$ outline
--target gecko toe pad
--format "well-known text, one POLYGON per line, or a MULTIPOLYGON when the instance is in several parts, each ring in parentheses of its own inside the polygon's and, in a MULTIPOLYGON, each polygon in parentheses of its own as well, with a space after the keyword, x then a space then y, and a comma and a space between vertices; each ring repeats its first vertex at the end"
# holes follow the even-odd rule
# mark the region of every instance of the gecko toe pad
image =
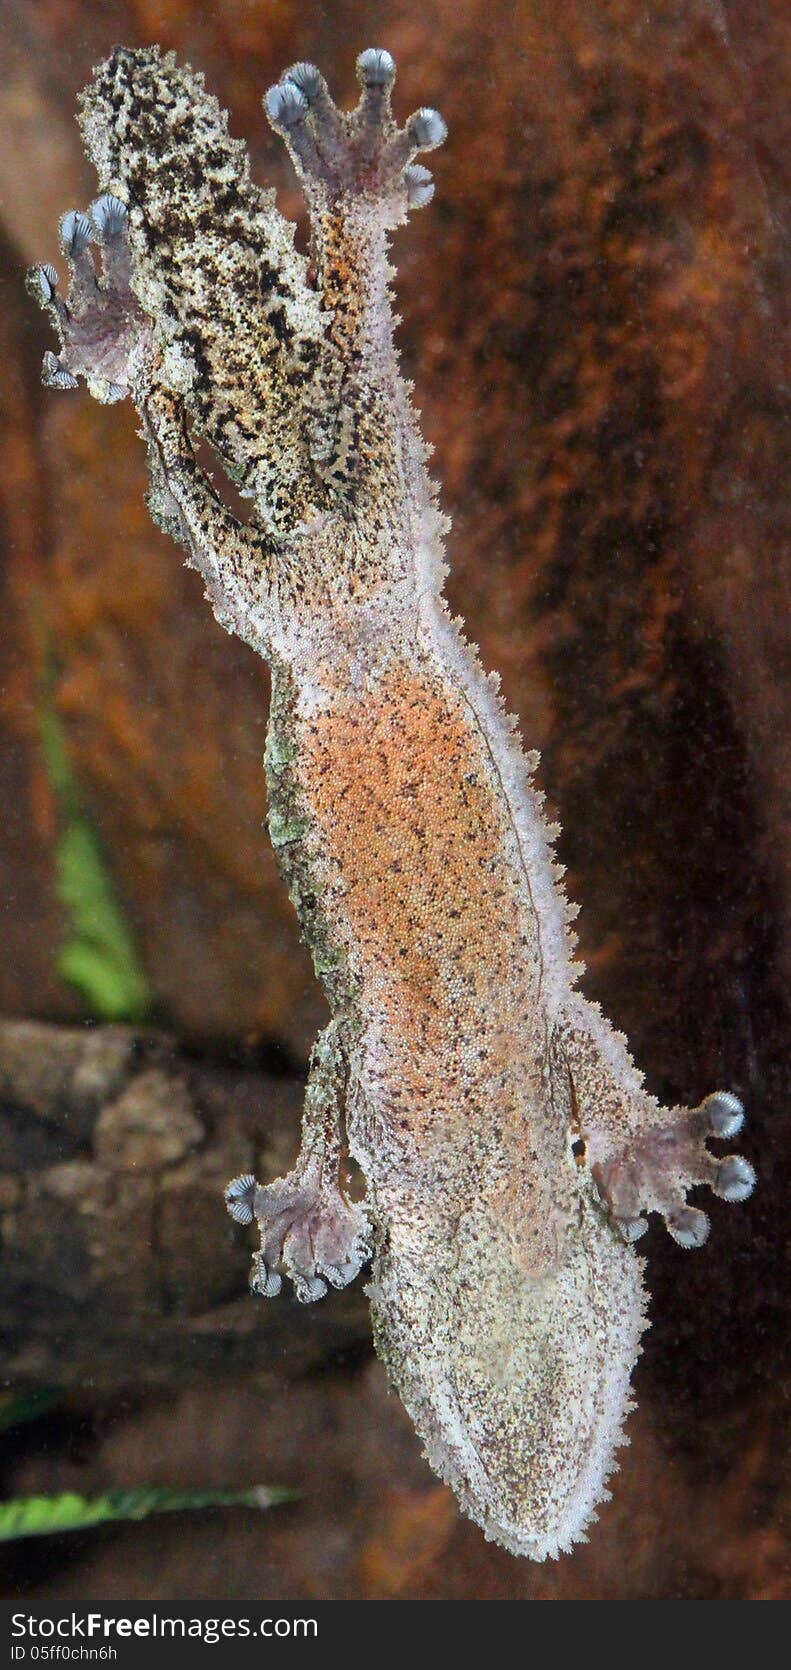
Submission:
POLYGON ((28 275, 28 288, 40 305, 45 306, 53 302, 59 281, 59 276, 56 268, 51 263, 44 263, 30 268, 28 275))
POLYGON ((128 211, 125 204, 113 194, 105 193, 93 202, 89 211, 90 219, 100 243, 110 246, 114 241, 125 237, 128 211))
POLYGON ((357 107, 349 114, 339 111, 318 68, 301 61, 286 71, 281 81, 265 94, 264 105, 271 124, 284 139, 308 191, 328 205, 355 197, 379 200, 385 208, 385 224, 398 225, 408 209, 426 205, 434 194, 430 171, 413 162, 418 153, 438 147, 447 135, 446 125, 436 109, 420 108, 399 130, 393 119, 390 100, 396 72, 393 57, 383 48, 370 48, 359 55, 356 68, 361 94, 357 107))
POLYGON ((634 1242, 641 1238, 648 1230, 648 1221, 643 1217, 622 1217, 618 1219, 619 1228, 624 1239, 629 1242, 634 1242))
POLYGON ((42 363, 42 382, 45 387, 60 390, 77 388, 78 380, 65 366, 53 352, 47 351, 44 355, 42 363))
POLYGON ((295 82, 288 80, 269 89, 265 96, 265 109, 274 128, 286 132, 303 120, 309 108, 309 101, 301 89, 295 82))
POLYGON ((686 1248, 697 1248, 703 1245, 708 1237, 710 1228, 709 1219, 702 1210, 685 1206, 666 1215, 666 1225, 671 1237, 680 1245, 686 1248))
POLYGON ((407 190, 408 208, 414 208, 425 206, 433 197, 435 188, 430 170, 419 164, 413 164, 405 170, 404 179, 407 190))
POLYGON ((225 1191, 225 1200, 227 1209, 234 1220, 242 1224, 248 1224, 253 1221, 255 1195, 258 1185, 255 1177, 250 1174, 245 1174, 231 1181, 225 1191))
POLYGON ((49 351, 44 357, 42 379, 47 387, 73 390, 83 376, 92 395, 104 403, 112 403, 128 395, 130 354, 146 328, 144 317, 130 286, 131 267, 128 244, 128 219, 126 206, 114 194, 104 193, 92 204, 89 214, 73 209, 61 217, 59 228, 60 246, 69 266, 70 282, 65 299, 58 292, 58 270, 48 262, 31 267, 27 276, 27 289, 53 320, 62 346, 58 356, 49 351), (101 269, 98 274, 91 247, 95 242, 101 249, 101 269))
POLYGON ((756 1184, 756 1173, 750 1163, 743 1156, 733 1155, 727 1157, 719 1163, 712 1185, 714 1191, 721 1199, 738 1203, 750 1197, 756 1184))
POLYGON ((250 1279, 250 1287, 252 1292, 262 1297, 275 1297, 280 1293, 282 1286, 282 1278, 277 1272, 269 1269, 260 1253, 254 1255, 250 1279))
POLYGON ((359 54, 356 65, 358 78, 363 88, 391 88, 394 82, 396 73, 395 62, 391 54, 385 49, 369 48, 359 54))
POLYGON ((71 210, 62 216, 59 225, 60 241, 62 252, 70 261, 74 261, 86 253, 95 234, 95 230, 91 221, 86 214, 76 210, 71 210))
POLYGON ((674 1109, 664 1119, 651 1123, 613 1151, 606 1152, 594 1136, 591 1141, 591 1174, 599 1193, 624 1239, 633 1242, 647 1229, 646 1214, 656 1210, 663 1216, 670 1235, 681 1245, 692 1249, 704 1245, 710 1231, 707 1214, 687 1202, 688 1191, 696 1185, 706 1185, 721 1199, 735 1203, 747 1199, 755 1187, 756 1175, 751 1163, 739 1154, 717 1159, 708 1150, 707 1139, 729 1139, 743 1126, 744 1109, 736 1096, 721 1091, 705 1099, 697 1109, 674 1109))
POLYGON ((740 1131, 744 1122, 744 1108, 738 1097, 729 1092, 717 1092, 707 1097, 701 1105, 701 1112, 711 1134, 717 1137, 730 1138, 740 1131))

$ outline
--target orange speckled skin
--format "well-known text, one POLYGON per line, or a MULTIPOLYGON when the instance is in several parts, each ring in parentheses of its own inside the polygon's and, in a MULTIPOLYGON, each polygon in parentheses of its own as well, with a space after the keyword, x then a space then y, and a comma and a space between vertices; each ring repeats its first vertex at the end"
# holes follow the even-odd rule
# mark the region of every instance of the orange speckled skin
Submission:
POLYGON ((342 910, 346 956, 363 992, 377 990, 392 1043, 399 1038, 400 1073, 409 1073, 408 1101, 418 1100, 409 1124, 419 1121, 419 1103, 428 1101, 426 1139, 436 1111, 466 1093, 474 1119, 476 1084, 488 1084, 513 1061, 526 1010, 534 1013, 541 972, 535 916, 527 907, 509 848, 508 810, 492 791, 491 767, 483 742, 441 669, 416 659, 414 667, 392 667, 356 701, 339 692, 332 708, 297 721, 300 786, 310 814, 326 883, 336 880, 342 910), (441 1082, 426 1067, 440 1057, 444 1066, 441 1082), (423 1073, 408 1072, 416 1046, 423 1073), (490 945, 490 956, 481 958, 481 945, 490 945), (511 993, 521 994, 515 1009, 511 993))
MULTIPOLYGON (((417 1169, 454 1142, 457 1127, 464 1118, 472 1131, 481 1131, 489 1107, 496 1106, 503 1136, 510 1116, 505 1086, 516 1062, 524 1062, 524 1030, 535 1028, 540 964, 535 917, 529 909, 509 845, 507 809, 492 789, 491 770, 484 745, 440 668, 416 661, 410 668, 392 667, 356 702, 345 695, 327 710, 298 719, 300 799, 310 814, 313 864, 325 895, 332 889, 336 903, 336 926, 363 1034, 372 1040, 361 1061, 362 1078, 376 1115, 417 1169)), ((536 1060, 535 1040, 526 1061, 536 1060)))
POLYGON ((312 250, 307 263, 199 79, 153 50, 114 52, 84 95, 83 131, 105 195, 90 210, 104 253, 98 286, 87 249, 92 223, 72 216, 61 230, 73 277, 67 304, 56 297, 54 268, 33 269, 29 284, 58 326, 63 357, 44 362, 50 385, 70 388, 81 375, 98 399, 134 398, 149 449, 152 513, 185 547, 219 619, 272 662, 273 695, 266 755, 270 833, 334 1016, 314 1047, 306 1092, 302 1149, 290 1176, 263 1185, 244 1175, 225 1191, 232 1216, 261 1228, 252 1286, 274 1298, 286 1273, 305 1302, 353 1279, 371 1254, 375 1342, 438 1470, 488 1535, 535 1560, 557 1554, 585 1533, 613 1465, 644 1320, 642 1265, 632 1246, 656 1209, 682 1246, 701 1245, 708 1221, 685 1201, 689 1186, 707 1181, 724 1199, 745 1199, 755 1178, 740 1156, 714 1161, 705 1138, 733 1134, 742 1119, 736 1098, 714 1094, 697 1110, 662 1110, 645 1092, 622 1039, 577 991, 564 898, 538 793, 516 731, 443 601, 442 522, 392 341, 387 234, 432 193, 429 173, 413 159, 445 137, 437 112, 421 109, 399 130, 390 113, 393 61, 377 48, 359 58, 360 102, 351 116, 338 113, 316 68, 295 64, 265 103, 300 172, 311 212, 312 250), (254 509, 244 524, 223 504, 193 452, 192 435, 209 440, 254 509), (368 1189, 364 1203, 349 1199, 341 1169, 344 1133, 368 1189))

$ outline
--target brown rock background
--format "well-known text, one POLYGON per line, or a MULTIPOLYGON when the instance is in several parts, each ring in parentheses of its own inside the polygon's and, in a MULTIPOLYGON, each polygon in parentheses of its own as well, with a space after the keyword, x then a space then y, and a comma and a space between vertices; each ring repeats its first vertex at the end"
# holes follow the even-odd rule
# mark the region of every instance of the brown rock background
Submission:
POLYGON ((72 1387, 56 1413, 6 1443, 4 1493, 146 1482, 235 1484, 255 1476, 300 1485, 303 1502, 273 1514, 151 1524, 22 1546, 7 1558, 7 1592, 45 1597, 318 1595, 593 1598, 755 1598, 789 1592, 784 1545, 787 1288, 781 1157, 788 1088, 784 982, 789 967, 786 683, 788 433, 783 296, 789 270, 783 140, 790 30, 782 0, 682 0, 673 7, 630 0, 395 3, 238 2, 5 0, 0 35, 6 72, 0 93, 3 625, 0 861, 4 876, 0 1005, 9 1015, 78 1022, 85 1010, 54 970, 63 925, 52 879, 58 817, 39 748, 43 666, 49 655, 69 756, 154 992, 154 1017, 196 1054, 298 1072, 323 1010, 262 830, 266 670, 215 626, 195 578, 145 516, 142 456, 130 412, 40 390, 37 367, 50 336, 20 287, 25 264, 55 256, 57 214, 95 194, 70 117, 92 64, 116 39, 170 45, 204 69, 287 212, 300 209, 286 160, 260 114, 260 92, 295 58, 319 60, 340 97, 352 94, 354 54, 377 38, 397 56, 399 110, 436 102, 450 123, 433 206, 398 235, 400 338, 453 520, 451 595, 544 761, 543 782, 565 828, 561 843, 594 992, 629 1036, 654 1090, 689 1101, 721 1082, 745 1095, 760 1187, 749 1207, 717 1210, 712 1241, 694 1260, 650 1234, 653 1328, 636 1378, 640 1408, 615 1494, 588 1546, 553 1568, 530 1568, 487 1546, 431 1480, 398 1405, 337 1311, 338 1346, 300 1357, 301 1311, 265 1371, 258 1352, 154 1392, 136 1349, 113 1385, 72 1387))

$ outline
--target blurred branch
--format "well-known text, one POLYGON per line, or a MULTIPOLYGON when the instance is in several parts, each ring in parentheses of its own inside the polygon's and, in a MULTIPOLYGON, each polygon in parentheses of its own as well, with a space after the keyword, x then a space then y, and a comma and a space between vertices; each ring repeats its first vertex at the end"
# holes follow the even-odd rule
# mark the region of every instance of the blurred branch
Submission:
POLYGON ((4 1270, 0 1306, 1 1374, 19 1384, 160 1385, 263 1368, 277 1360, 278 1374, 301 1372, 368 1334, 367 1309, 360 1285, 307 1309, 286 1298, 269 1305, 251 1300, 246 1283, 253 1242, 228 1219, 221 1192, 229 1177, 245 1169, 271 1177, 287 1165, 297 1137, 302 1086, 294 1079, 273 1078, 243 1067, 194 1059, 166 1037, 119 1027, 65 1028, 29 1021, 0 1022, 0 1210, 4 1270))

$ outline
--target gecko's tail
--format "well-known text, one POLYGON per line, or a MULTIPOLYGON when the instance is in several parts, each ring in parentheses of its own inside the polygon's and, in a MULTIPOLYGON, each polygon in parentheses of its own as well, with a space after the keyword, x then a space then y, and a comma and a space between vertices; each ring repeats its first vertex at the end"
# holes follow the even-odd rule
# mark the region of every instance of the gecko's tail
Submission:
POLYGON ((628 1442, 622 1429, 632 1406, 628 1385, 647 1322, 640 1261, 632 1249, 602 1229, 600 1212, 581 1204, 575 1232, 555 1270, 525 1269, 509 1233, 499 1233, 498 1221, 480 1202, 459 1221, 452 1248, 452 1266, 439 1281, 431 1263, 416 1262, 414 1245, 403 1246, 397 1224, 379 1250, 370 1294, 376 1348, 424 1443, 428 1463, 452 1487, 465 1513, 479 1524, 487 1537, 517 1555, 537 1561, 556 1558, 586 1537, 599 1507, 609 1499, 608 1479, 618 1467, 617 1451, 628 1442))

